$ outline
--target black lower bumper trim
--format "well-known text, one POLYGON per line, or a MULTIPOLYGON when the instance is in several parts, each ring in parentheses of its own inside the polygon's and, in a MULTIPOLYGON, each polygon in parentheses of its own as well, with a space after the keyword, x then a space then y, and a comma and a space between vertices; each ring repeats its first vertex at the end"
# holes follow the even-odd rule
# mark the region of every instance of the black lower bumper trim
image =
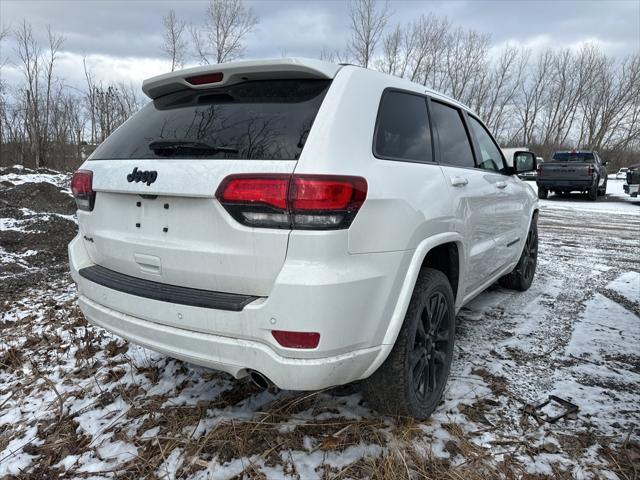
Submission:
POLYGON ((232 311, 241 311, 247 305, 260 297, 246 295, 211 291, 165 284, 130 276, 116 272, 94 264, 94 266, 79 269, 79 274, 88 280, 111 289, 137 296, 171 303, 198 307, 232 311))

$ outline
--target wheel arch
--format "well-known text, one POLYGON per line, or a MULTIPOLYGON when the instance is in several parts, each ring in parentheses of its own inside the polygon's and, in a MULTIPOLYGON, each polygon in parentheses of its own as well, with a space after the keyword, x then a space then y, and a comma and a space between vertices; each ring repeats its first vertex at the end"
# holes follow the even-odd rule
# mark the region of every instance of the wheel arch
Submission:
POLYGON ((427 267, 441 270, 451 281, 454 277, 456 285, 451 285, 454 293, 456 311, 460 308, 464 293, 463 285, 464 269, 466 262, 466 252, 464 247, 462 234, 455 232, 448 232, 435 235, 423 240, 416 248, 406 272, 404 280, 384 337, 378 355, 361 378, 366 378, 373 374, 387 358, 393 347, 403 323, 410 300, 419 274, 422 269, 427 267), (447 262, 443 261, 441 255, 447 251, 447 262), (455 259, 450 258, 454 255, 455 259))

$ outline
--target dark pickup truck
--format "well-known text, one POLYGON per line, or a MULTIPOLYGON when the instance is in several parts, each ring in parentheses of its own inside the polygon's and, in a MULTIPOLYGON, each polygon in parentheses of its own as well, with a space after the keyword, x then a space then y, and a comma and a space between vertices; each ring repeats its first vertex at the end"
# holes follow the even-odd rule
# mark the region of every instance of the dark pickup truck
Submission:
POLYGON ((536 182, 538 187, 538 198, 546 199, 550 191, 561 195, 576 191, 587 193, 589 200, 596 201, 598 196, 605 196, 607 187, 607 172, 605 166, 607 162, 601 160, 596 151, 556 151, 550 159, 539 166, 536 182))
POLYGON ((626 174, 626 182, 623 186, 625 192, 632 197, 638 197, 640 194, 640 164, 636 164, 629 167, 626 174))

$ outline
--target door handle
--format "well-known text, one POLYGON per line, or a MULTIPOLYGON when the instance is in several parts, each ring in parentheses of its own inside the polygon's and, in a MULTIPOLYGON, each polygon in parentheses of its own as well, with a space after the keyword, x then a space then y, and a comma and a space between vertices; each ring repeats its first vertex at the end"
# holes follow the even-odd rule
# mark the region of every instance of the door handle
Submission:
POLYGON ((452 186, 466 186, 468 183, 468 179, 464 177, 456 176, 451 178, 451 182, 452 186))
POLYGON ((500 181, 496 182, 496 187, 500 189, 503 189, 507 187, 507 183, 504 181, 500 181))

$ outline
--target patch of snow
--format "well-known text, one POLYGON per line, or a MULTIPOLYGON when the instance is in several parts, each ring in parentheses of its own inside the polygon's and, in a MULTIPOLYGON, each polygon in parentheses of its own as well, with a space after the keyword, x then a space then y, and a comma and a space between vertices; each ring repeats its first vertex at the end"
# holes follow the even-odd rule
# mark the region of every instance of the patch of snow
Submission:
POLYGON ((20 185, 26 183, 36 183, 45 182, 53 184, 60 187, 67 187, 70 181, 70 175, 65 173, 52 174, 38 173, 22 173, 18 174, 14 173, 8 173, 6 174, 0 174, 0 182, 4 181, 8 181, 16 185, 20 185))
POLYGON ((159 478, 165 480, 173 480, 177 478, 177 471, 181 466, 183 462, 183 456, 181 450, 176 448, 169 455, 166 459, 161 465, 158 469, 156 473, 159 478))
POLYGON ((613 290, 631 301, 640 303, 640 272, 634 271, 625 273, 607 285, 606 288, 613 290))

